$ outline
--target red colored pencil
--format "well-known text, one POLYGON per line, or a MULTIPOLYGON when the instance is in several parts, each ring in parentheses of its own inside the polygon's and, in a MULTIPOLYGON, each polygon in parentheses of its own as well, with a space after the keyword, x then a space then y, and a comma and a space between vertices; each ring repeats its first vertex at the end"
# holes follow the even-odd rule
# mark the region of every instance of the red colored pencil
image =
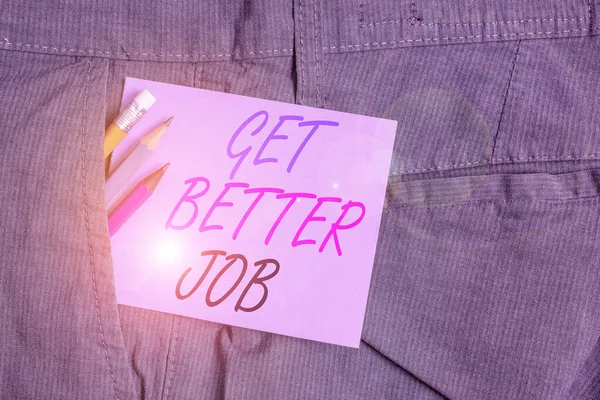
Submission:
POLYGON ((121 227, 142 205, 152 194, 170 164, 168 163, 145 178, 131 190, 125 198, 108 217, 108 225, 111 238, 121 227))

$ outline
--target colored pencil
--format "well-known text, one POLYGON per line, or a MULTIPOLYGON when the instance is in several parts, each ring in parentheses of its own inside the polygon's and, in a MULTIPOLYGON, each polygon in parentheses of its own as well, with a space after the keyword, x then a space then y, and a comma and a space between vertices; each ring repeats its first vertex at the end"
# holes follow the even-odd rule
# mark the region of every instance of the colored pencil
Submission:
POLYGON ((110 173, 105 185, 106 201, 108 210, 112 209, 117 196, 127 184, 133 176, 151 156, 156 149, 162 137, 173 119, 171 116, 170 118, 157 127, 145 136, 141 140, 116 168, 110 173))
POLYGON ((131 190, 125 198, 118 206, 108 217, 108 225, 111 238, 123 225, 148 199, 152 195, 154 191, 168 167, 171 163, 167 163, 144 179, 131 190))
POLYGON ((104 160, 108 157, 125 136, 130 129, 144 116, 147 111, 156 101, 155 97, 147 90, 143 90, 138 94, 128 106, 123 109, 115 120, 106 129, 104 141, 104 160))

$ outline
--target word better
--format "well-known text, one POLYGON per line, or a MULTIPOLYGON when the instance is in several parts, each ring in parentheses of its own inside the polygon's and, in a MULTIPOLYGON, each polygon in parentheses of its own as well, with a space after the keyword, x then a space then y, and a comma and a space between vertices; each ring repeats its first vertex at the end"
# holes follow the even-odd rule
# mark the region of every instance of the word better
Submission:
MULTIPOLYGON (((244 224, 260 201, 269 193, 269 201, 288 201, 272 225, 264 240, 265 245, 268 245, 281 222, 299 198, 315 200, 313 208, 305 217, 299 227, 291 243, 292 248, 293 246, 317 244, 315 239, 300 239, 304 230, 309 223, 324 222, 328 219, 322 215, 318 215, 319 209, 326 203, 341 203, 343 199, 336 197, 318 197, 313 193, 291 192, 285 193, 283 189, 266 187, 258 188, 250 188, 249 184, 240 182, 229 182, 224 184, 224 187, 204 216, 197 231, 202 232, 213 230, 222 230, 224 226, 215 224, 210 225, 209 220, 217 207, 233 207, 235 203, 223 200, 233 188, 239 192, 230 197, 250 195, 255 195, 254 199, 241 218, 233 232, 232 239, 236 240, 244 224)), ((184 230, 190 227, 197 219, 199 212, 197 200, 205 195, 211 187, 210 181, 204 177, 194 177, 185 181, 188 187, 170 214, 165 225, 165 229, 184 230), (184 204, 192 213, 183 224, 177 224, 173 221, 184 204), (195 188, 200 184, 200 189, 195 188)), ((337 219, 330 223, 319 247, 319 253, 323 251, 331 239, 340 257, 342 253, 338 232, 354 228, 363 220, 366 210, 363 203, 350 200, 339 208, 337 219), (359 212, 349 213, 354 208, 359 212)), ((256 236, 257 232, 250 232, 251 236, 256 236)))

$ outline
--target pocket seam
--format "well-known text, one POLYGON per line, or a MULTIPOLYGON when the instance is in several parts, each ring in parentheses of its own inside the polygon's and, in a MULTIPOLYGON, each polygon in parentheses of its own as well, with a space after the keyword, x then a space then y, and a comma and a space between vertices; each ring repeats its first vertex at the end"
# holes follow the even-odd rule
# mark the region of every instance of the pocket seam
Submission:
POLYGON ((596 200, 600 198, 600 168, 593 168, 557 174, 539 173, 512 173, 481 175, 475 175, 408 181, 398 181, 389 183, 386 196, 386 208, 398 208, 411 207, 434 208, 446 206, 459 206, 465 204, 493 202, 500 203, 523 202, 551 204, 571 203, 580 200, 596 200))
POLYGON ((583 28, 579 29, 571 29, 559 31, 533 32, 518 33, 498 34, 474 35, 447 37, 421 38, 419 39, 406 39, 389 41, 375 42, 360 44, 354 44, 324 47, 323 50, 332 50, 341 49, 339 50, 354 48, 378 46, 393 46, 398 44, 409 43, 434 42, 460 40, 471 39, 492 39, 505 38, 513 36, 517 38, 525 36, 552 35, 579 32, 596 32, 600 30, 600 28, 583 28))
POLYGON ((94 300, 94 306, 96 313, 97 320, 101 343, 108 369, 110 374, 112 386, 117 399, 122 399, 117 388, 115 373, 114 374, 107 348, 107 342, 105 338, 104 331, 101 319, 96 279, 96 264, 94 260, 94 253, 91 235, 89 211, 89 204, 87 192, 86 167, 88 163, 86 156, 85 144, 84 140, 85 136, 87 107, 89 86, 92 68, 91 58, 87 58, 88 65, 85 83, 85 89, 83 103, 82 119, 81 146, 81 160, 82 164, 81 177, 83 202, 84 206, 85 225, 89 255, 89 262, 91 269, 91 278, 94 300))
POLYGON ((444 26, 459 27, 484 26, 489 25, 516 24, 543 22, 579 22, 587 20, 586 16, 579 18, 548 18, 526 19, 519 20, 497 21, 473 22, 471 21, 467 22, 445 23, 413 23, 415 19, 406 19, 390 20, 378 22, 373 22, 365 24, 364 22, 359 22, 359 27, 361 28, 372 27, 380 25, 386 25, 398 24, 404 22, 408 22, 412 25, 410 26, 423 27, 444 26))
POLYGON ((472 166, 489 166, 518 162, 523 163, 533 161, 559 161, 564 160, 573 161, 595 159, 600 159, 600 154, 587 154, 585 155, 567 155, 551 156, 547 155, 524 157, 515 158, 507 157, 502 157, 490 158, 481 160, 448 165, 423 168, 418 167, 414 169, 404 170, 399 171, 394 175, 403 174, 416 173, 441 170, 446 170, 456 168, 472 166))
POLYGON ((466 200, 457 203, 447 204, 443 203, 433 204, 412 204, 408 203, 398 204, 389 204, 384 208, 384 212, 391 210, 412 209, 416 208, 427 209, 434 209, 460 207, 470 205, 501 204, 506 205, 522 203, 536 203, 557 205, 568 205, 574 203, 592 203, 600 201, 600 194, 591 196, 568 199, 543 199, 521 198, 516 198, 508 200, 494 199, 466 200))

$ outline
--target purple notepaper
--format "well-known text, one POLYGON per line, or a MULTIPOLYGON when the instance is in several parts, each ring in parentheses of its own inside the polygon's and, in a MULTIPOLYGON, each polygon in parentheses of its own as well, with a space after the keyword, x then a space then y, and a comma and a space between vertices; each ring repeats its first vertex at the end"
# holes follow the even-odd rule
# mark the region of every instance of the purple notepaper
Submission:
POLYGON ((129 134, 114 154, 116 160, 143 135, 172 115, 174 119, 153 156, 132 180, 132 185, 168 161, 171 165, 151 197, 111 239, 118 303, 122 304, 307 339, 354 347, 359 346, 397 122, 388 120, 131 78, 126 79, 122 103, 127 104, 141 89, 148 89, 157 99, 154 106, 129 134))

